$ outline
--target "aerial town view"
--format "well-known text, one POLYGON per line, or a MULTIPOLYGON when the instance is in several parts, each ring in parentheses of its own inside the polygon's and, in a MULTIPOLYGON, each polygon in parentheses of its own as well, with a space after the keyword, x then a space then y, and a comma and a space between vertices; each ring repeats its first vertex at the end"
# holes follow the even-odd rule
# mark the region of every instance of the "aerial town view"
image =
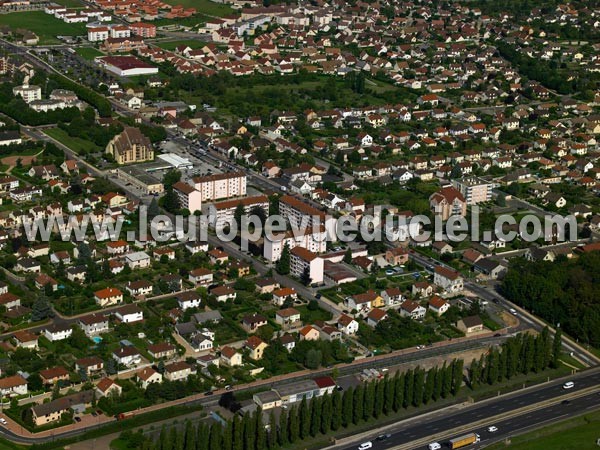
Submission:
POLYGON ((0 450, 380 450, 446 449, 585 450, 600 447, 600 140, 600 1, 593 0, 0 0, 0 450))

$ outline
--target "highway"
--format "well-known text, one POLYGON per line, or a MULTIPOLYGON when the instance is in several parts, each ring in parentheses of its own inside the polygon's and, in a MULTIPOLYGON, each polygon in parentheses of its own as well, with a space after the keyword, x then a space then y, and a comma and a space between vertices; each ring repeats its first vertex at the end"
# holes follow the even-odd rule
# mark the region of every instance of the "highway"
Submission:
POLYGON ((471 432, 477 432, 481 437, 481 443, 466 448, 482 448, 490 444, 551 421, 564 419, 586 411, 600 408, 600 372, 597 368, 573 376, 569 379, 575 381, 575 387, 567 391, 562 388, 563 380, 553 381, 549 383, 476 403, 461 410, 453 410, 443 411, 428 418, 416 417, 381 430, 374 430, 372 434, 352 440, 333 448, 347 450, 356 450, 360 443, 370 440, 373 444, 373 450, 384 449, 426 449, 429 442, 445 443, 448 439, 471 432), (560 397, 567 395, 574 397, 585 388, 595 388, 593 392, 569 400, 567 405, 560 397), (376 437, 382 433, 392 434, 389 438, 383 441, 377 441, 376 437), (499 430, 494 433, 487 432, 487 426, 495 425, 499 430), (519 412, 523 407, 529 410, 519 412), (494 420, 498 416, 505 417, 494 420))

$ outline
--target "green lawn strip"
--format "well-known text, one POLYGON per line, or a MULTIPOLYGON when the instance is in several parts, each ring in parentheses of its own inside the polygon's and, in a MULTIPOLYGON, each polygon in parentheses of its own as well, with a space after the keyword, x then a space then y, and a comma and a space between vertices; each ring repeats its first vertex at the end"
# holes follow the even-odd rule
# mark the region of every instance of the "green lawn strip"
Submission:
POLYGON ((84 59, 88 60, 92 60, 97 57, 100 56, 104 56, 104 53, 103 53, 96 49, 91 47, 81 47, 76 49, 76 53, 84 58, 84 59))
POLYGON ((209 0, 166 0, 166 3, 173 5, 181 5, 187 8, 195 8, 197 12, 205 15, 223 17, 234 13, 234 10, 230 6, 220 3, 216 3, 209 0))
POLYGON ((92 142, 88 141, 75 137, 69 136, 67 132, 59 128, 52 128, 44 130, 44 133, 58 141, 72 150, 80 154, 84 154, 92 152, 98 152, 102 150, 99 146, 92 142))
POLYGON ((60 43, 56 36, 77 36, 86 34, 86 28, 84 24, 68 24, 42 11, 27 11, 23 12, 18 12, 0 15, 0 25, 9 25, 13 30, 20 29, 25 29, 33 32, 40 38, 40 44, 45 44, 60 43))
MULTIPOLYGON (((600 410, 571 419, 556 423, 540 429, 515 437, 511 438, 510 449, 519 450, 544 450, 548 449, 557 450, 568 450, 575 449, 582 450, 598 448, 596 442, 600 437, 600 410)), ((499 450, 507 447, 506 443, 502 442, 489 447, 492 450, 499 450)))

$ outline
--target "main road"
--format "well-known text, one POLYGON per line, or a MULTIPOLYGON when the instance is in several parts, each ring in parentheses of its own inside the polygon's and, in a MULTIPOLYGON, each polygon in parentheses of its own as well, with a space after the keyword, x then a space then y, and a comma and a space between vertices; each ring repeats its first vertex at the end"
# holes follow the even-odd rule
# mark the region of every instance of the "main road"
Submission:
POLYGON ((356 450, 360 442, 373 441, 373 450, 384 449, 408 449, 427 448, 427 444, 435 441, 442 443, 454 437, 471 432, 478 433, 481 437, 481 444, 468 448, 479 448, 552 421, 560 420, 589 410, 600 409, 600 369, 596 368, 574 375, 569 379, 575 382, 575 387, 569 391, 562 388, 564 380, 558 380, 524 390, 478 402, 460 409, 450 408, 433 414, 427 417, 416 417, 382 429, 344 440, 344 444, 333 446, 337 449, 356 450), (383 441, 377 441, 377 436, 382 433, 392 435, 383 441), (498 428, 497 432, 491 433, 487 431, 487 427, 492 425, 498 428))

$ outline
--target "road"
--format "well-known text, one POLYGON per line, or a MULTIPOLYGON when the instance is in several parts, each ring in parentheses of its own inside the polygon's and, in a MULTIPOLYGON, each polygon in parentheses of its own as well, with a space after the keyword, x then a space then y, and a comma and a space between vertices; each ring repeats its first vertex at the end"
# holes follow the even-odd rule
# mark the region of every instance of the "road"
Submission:
POLYGON ((562 388, 563 380, 554 381, 535 387, 479 402, 457 411, 452 409, 438 413, 428 418, 417 417, 381 430, 376 430, 370 435, 362 435, 357 439, 335 447, 344 450, 356 450, 360 443, 369 440, 373 442, 373 450, 383 449, 426 448, 428 442, 437 441, 441 443, 451 438, 470 432, 477 432, 482 438, 480 445, 467 447, 471 448, 480 448, 552 420, 557 420, 576 415, 584 410, 600 409, 600 369, 592 369, 569 378, 576 382, 572 390, 567 391, 562 388), (577 396, 578 392, 587 388, 596 388, 594 392, 569 400, 570 404, 563 404, 559 398, 566 395, 577 396), (374 439, 382 432, 392 434, 387 440, 379 442, 374 439), (520 413, 519 410, 537 404, 541 408, 520 413), (498 427, 497 433, 489 433, 486 428, 491 425, 498 427), (493 418, 501 415, 506 418, 495 421, 493 418))

